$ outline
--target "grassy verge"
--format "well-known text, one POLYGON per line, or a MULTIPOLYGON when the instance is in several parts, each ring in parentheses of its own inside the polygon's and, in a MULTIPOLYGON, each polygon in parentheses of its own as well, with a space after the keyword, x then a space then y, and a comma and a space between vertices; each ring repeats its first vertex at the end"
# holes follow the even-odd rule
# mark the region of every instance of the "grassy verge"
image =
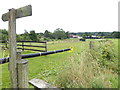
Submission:
POLYGON ((87 49, 80 54, 75 54, 68 59, 70 64, 68 70, 61 73, 56 81, 56 85, 59 87, 72 88, 105 88, 118 88, 118 58, 115 51, 116 51, 113 45, 115 45, 110 41, 103 41, 101 42, 95 42, 94 48, 92 49, 87 49))

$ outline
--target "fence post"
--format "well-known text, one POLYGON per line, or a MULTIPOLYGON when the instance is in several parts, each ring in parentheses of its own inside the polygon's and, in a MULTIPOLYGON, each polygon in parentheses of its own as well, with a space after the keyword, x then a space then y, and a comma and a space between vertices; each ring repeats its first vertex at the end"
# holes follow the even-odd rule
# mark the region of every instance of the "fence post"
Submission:
POLYGON ((21 59, 21 51, 18 51, 17 54, 17 69, 18 83, 18 88, 28 88, 28 61, 26 60, 21 59))
POLYGON ((5 42, 5 48, 7 48, 7 44, 6 43, 8 42, 5 42))
POLYGON ((18 88, 28 88, 28 60, 25 60, 23 59, 17 62, 18 72, 18 88))
POLYGON ((93 50, 93 41, 90 41, 89 45, 91 50, 92 48, 93 50))
POLYGON ((22 49, 24 52, 24 41, 22 41, 22 49))
POLYGON ((45 50, 47 53, 47 42, 45 42, 45 50))

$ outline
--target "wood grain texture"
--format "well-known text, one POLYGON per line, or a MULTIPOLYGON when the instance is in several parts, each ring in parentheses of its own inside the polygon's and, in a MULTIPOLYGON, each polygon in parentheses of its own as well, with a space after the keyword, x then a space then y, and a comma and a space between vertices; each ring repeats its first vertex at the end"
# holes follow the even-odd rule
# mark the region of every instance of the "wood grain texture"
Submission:
POLYGON ((8 29, 9 33, 9 51, 10 63, 9 61, 10 71, 9 69, 10 73, 10 79, 11 83, 9 84, 11 84, 11 88, 17 88, 17 77, 16 62, 16 22, 15 13, 15 9, 11 9, 9 12, 9 31, 8 29))
POLYGON ((46 82, 42 80, 34 78, 35 79, 30 80, 29 83, 35 87, 40 88, 56 88, 57 90, 57 87, 53 86, 46 82))
MULTIPOLYGON (((27 16, 31 16, 32 14, 32 7, 33 6, 29 5, 27 6, 26 6, 19 8, 15 10, 15 16, 16 20, 18 18, 26 17, 27 16)), ((4 21, 8 21, 9 19, 9 12, 2 15, 2 20, 4 21)))
POLYGON ((18 88, 28 88, 28 60, 25 60, 23 59, 19 61, 18 60, 17 65, 18 79, 18 88))

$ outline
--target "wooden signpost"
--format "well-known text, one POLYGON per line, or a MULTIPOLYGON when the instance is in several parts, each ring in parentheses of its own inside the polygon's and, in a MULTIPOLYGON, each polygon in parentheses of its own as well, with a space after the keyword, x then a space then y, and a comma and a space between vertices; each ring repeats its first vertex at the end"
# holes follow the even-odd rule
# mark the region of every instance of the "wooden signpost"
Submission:
MULTIPOLYGON (((32 14, 32 7, 31 5, 27 5, 29 6, 22 7, 18 9, 14 9, 14 8, 8 10, 10 11, 2 15, 2 20, 5 21, 9 21, 9 26, 8 31, 9 29, 8 33, 9 31, 9 54, 10 60, 9 64, 10 78, 11 84, 11 88, 19 88, 18 81, 18 74, 19 70, 17 73, 17 64, 16 49, 16 19, 19 18, 25 17, 27 16, 31 16, 32 14)), ((19 64, 20 66, 20 61, 19 64)))

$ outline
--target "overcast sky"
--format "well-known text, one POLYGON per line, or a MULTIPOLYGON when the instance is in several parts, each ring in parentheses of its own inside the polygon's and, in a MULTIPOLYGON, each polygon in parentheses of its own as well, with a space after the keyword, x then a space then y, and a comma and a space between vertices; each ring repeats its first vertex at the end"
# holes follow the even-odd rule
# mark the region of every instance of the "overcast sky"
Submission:
MULTIPOLYGON (((41 32, 45 32, 43 31, 48 30, 52 32, 57 28, 62 28, 66 31, 75 32, 97 32, 99 31, 104 32, 108 32, 117 31, 118 29, 118 1, 120 0, 2 0, 2 1, 0 4, 0 16, 1 18, 2 14, 8 12, 8 9, 13 8, 17 9, 18 8, 31 4, 32 6, 32 16, 31 16, 18 19, 17 18, 16 32, 20 34, 20 33, 24 33, 25 28, 27 31, 34 30, 38 33, 41 32)), ((3 22, 0 18, 0 29, 8 29, 8 22, 3 22)))

